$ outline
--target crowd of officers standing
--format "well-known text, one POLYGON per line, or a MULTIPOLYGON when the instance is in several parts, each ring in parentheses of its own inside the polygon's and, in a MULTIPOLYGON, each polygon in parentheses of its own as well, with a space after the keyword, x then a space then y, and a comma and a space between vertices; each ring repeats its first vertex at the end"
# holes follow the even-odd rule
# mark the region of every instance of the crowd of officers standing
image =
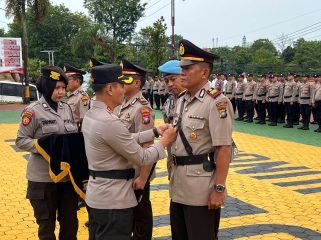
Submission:
POLYGON ((285 123, 283 128, 292 128, 302 122, 302 126, 297 129, 304 130, 309 130, 309 124, 319 124, 315 132, 321 133, 321 74, 317 74, 311 75, 307 74, 301 75, 293 73, 289 73, 285 76, 284 74, 274 74, 270 73, 257 76, 257 81, 254 81, 252 74, 241 74, 237 76, 230 74, 227 76, 224 74, 215 74, 211 85, 222 90, 233 104, 234 112, 238 111, 238 116, 237 121, 244 121, 250 123, 257 119, 256 124, 266 124, 266 121, 270 121, 269 126, 277 126, 278 123, 285 123))
MULTIPOLYGON (((211 87, 209 80, 214 61, 220 57, 203 50, 184 38, 179 44, 180 61, 172 60, 159 67, 163 78, 146 79, 147 70, 124 59, 120 64, 106 64, 91 58, 91 86, 95 94, 91 101, 81 87, 84 72, 69 65, 65 66, 64 71, 58 67, 44 67, 37 85, 43 95, 40 100, 30 105, 23 110, 16 143, 18 147, 31 153, 27 169, 27 177, 28 181, 27 196, 31 203, 38 226, 38 236, 39 240, 56 239, 55 232, 56 221, 60 223, 59 240, 77 240, 78 221, 77 216, 77 197, 72 188, 71 179, 67 175, 58 183, 52 181, 48 162, 37 147, 37 139, 52 134, 61 134, 82 132, 84 140, 89 172, 89 180, 86 187, 86 205, 89 217, 89 240, 115 239, 120 240, 152 240, 153 218, 150 197, 150 182, 155 176, 155 163, 167 156, 170 199, 170 221, 173 240, 217 240, 221 208, 225 202, 227 194, 226 187, 227 176, 232 155, 232 124, 234 115, 232 101, 219 88, 211 87), (154 128, 155 116, 153 110, 153 100, 158 110, 162 106, 165 124, 154 128), (68 103, 62 101, 66 88, 68 103), (160 139, 154 143, 154 138, 160 139)), ((236 83, 231 92, 236 92, 236 83)))

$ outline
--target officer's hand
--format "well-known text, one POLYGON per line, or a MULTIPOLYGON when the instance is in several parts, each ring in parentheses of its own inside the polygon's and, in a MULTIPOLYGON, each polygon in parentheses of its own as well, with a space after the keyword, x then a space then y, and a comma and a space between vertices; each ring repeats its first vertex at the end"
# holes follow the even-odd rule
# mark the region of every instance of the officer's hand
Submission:
POLYGON ((166 130, 171 126, 173 125, 170 124, 162 124, 164 125, 159 125, 161 126, 157 127, 158 134, 161 136, 163 136, 164 131, 166 130))
POLYGON ((216 191, 213 189, 209 198, 208 203, 208 208, 209 210, 214 209, 220 208, 224 203, 225 201, 225 192, 220 193, 216 191))
POLYGON ((160 141, 161 144, 165 147, 166 147, 175 140, 177 136, 177 132, 175 128, 171 125, 170 126, 170 127, 164 131, 163 135, 160 141))
POLYGON ((139 176, 134 180, 133 185, 133 189, 136 190, 140 189, 143 190, 147 180, 145 177, 139 176))

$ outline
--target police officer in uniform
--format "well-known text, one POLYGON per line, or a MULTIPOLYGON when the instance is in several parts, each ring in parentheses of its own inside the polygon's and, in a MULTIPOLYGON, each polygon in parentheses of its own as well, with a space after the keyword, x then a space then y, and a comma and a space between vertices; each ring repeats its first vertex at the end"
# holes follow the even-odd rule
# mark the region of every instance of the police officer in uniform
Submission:
POLYGON ((226 91, 224 93, 228 98, 231 102, 233 107, 234 114, 236 110, 235 95, 236 85, 236 81, 232 78, 234 78, 234 74, 230 74, 229 73, 228 78, 226 85, 226 91))
POLYGON ((149 96, 149 101, 152 108, 154 108, 154 98, 153 87, 155 82, 153 78, 150 76, 148 77, 150 85, 149 96))
POLYGON ((82 87, 83 81, 83 74, 85 74, 85 72, 72 66, 68 64, 65 64, 64 69, 64 71, 68 78, 67 93, 68 100, 67 102, 71 108, 73 113, 74 120, 78 127, 79 132, 80 131, 83 118, 88 109, 89 105, 89 98, 88 94, 84 91, 82 87))
POLYGON ((116 64, 107 64, 92 68, 92 87, 96 94, 96 99, 89 110, 84 117, 82 129, 84 137, 90 177, 88 183, 86 194, 86 202, 89 208, 90 223, 89 230, 89 239, 102 240, 108 239, 129 240, 133 230, 134 207, 138 204, 136 198, 133 187, 133 179, 135 175, 133 164, 141 166, 153 164, 158 160, 166 157, 165 148, 168 145, 176 138, 176 130, 168 124, 139 133, 131 134, 122 121, 113 112, 116 107, 121 104, 124 98, 124 78, 121 67, 116 64), (139 144, 141 144, 153 141, 154 137, 157 136, 162 135, 161 140, 145 149, 139 144))
MULTIPOLYGON (((285 123, 285 107, 283 101, 279 104, 278 105, 278 123, 285 123)), ((279 81, 283 90, 281 91, 284 93, 285 84, 285 80, 284 73, 283 75, 282 73, 277 75, 278 77, 278 83, 279 81)))
POLYGON ((238 118, 234 120, 241 121, 245 120, 244 119, 245 107, 245 102, 243 99, 243 95, 246 87, 246 83, 244 81, 244 77, 241 73, 238 77, 238 81, 235 93, 236 105, 238 113, 238 118))
POLYGON ((33 208, 36 221, 38 225, 38 238, 41 240, 56 239, 55 232, 56 220, 58 220, 60 226, 59 235, 59 239, 64 240, 73 240, 77 239, 78 222, 77 215, 77 207, 78 197, 68 177, 61 178, 59 183, 54 183, 49 174, 49 162, 40 155, 35 145, 35 140, 50 134, 77 132, 77 127, 74 122, 72 112, 69 106, 65 103, 61 101, 65 93, 65 89, 68 79, 63 70, 57 67, 52 66, 50 67, 45 67, 41 69, 42 75, 37 82, 37 90, 43 94, 41 98, 24 109, 22 113, 22 120, 18 132, 16 142, 16 146, 23 150, 31 153, 30 157, 27 164, 27 177, 28 181, 27 196, 33 208))
POLYGON ((266 124, 266 98, 268 85, 266 81, 266 75, 264 74, 263 73, 260 77, 260 82, 258 83, 254 93, 254 98, 258 107, 258 112, 257 110, 258 117, 258 122, 257 120, 256 124, 266 124))
POLYGON ((293 94, 295 90, 296 84, 294 81, 294 75, 293 73, 289 73, 287 77, 287 81, 285 84, 283 97, 283 101, 285 109, 286 118, 287 122, 283 127, 286 128, 293 128, 293 94))
POLYGON ((254 112, 254 92, 257 85, 255 81, 253 79, 253 74, 248 74, 248 81, 246 85, 245 90, 243 94, 243 98, 245 101, 246 110, 247 114, 247 120, 244 121, 247 121, 249 123, 253 122, 254 112))
POLYGON ((148 78, 147 77, 144 85, 142 89, 142 93, 144 98, 148 100, 149 99, 150 89, 150 83, 148 78))
POLYGON ((318 81, 316 85, 315 84, 314 94, 312 102, 312 106, 315 108, 316 114, 316 119, 318 126, 318 128, 314 131, 320 133, 321 133, 321 75, 319 74, 317 79, 318 81))
POLYGON ((267 95, 268 105, 269 103, 270 109, 270 117, 271 123, 267 124, 270 126, 277 126, 278 112, 278 103, 279 105, 282 101, 283 97, 283 89, 281 83, 276 80, 278 79, 277 75, 271 75, 272 78, 271 83, 268 88, 267 95))
POLYGON ((155 80, 153 86, 153 93, 156 106, 156 110, 160 110, 160 94, 159 96, 160 82, 158 76, 155 76, 155 80))
POLYGON ((160 77, 159 84, 159 88, 158 93, 160 98, 160 102, 162 107, 160 108, 162 109, 164 104, 166 100, 166 85, 163 77, 160 77))
POLYGON ((300 80, 299 82, 300 75, 298 74, 294 74, 294 81, 296 84, 295 88, 294 89, 292 98, 293 106, 293 125, 299 125, 300 116, 300 112, 299 95, 299 88, 301 84, 300 80))
MULTIPOLYGON (((154 113, 149 103, 142 95, 141 88, 144 84, 146 75, 146 70, 139 66, 135 65, 124 58, 121 63, 123 74, 127 80, 123 80, 125 84, 125 100, 117 113, 119 117, 125 124, 129 130, 130 133, 136 133, 154 128, 154 113)), ((135 176, 133 186, 137 198, 140 198, 141 191, 142 189, 142 197, 139 203, 134 209, 134 221, 133 240, 149 240, 152 238, 153 220, 152 207, 150 199, 150 183, 151 179, 147 182, 151 170, 151 166, 138 167, 140 166, 135 166, 135 176)), ((152 144, 153 142, 142 145, 146 147, 152 144)))
POLYGON ((311 110, 313 95, 313 89, 311 85, 308 80, 309 76, 309 74, 305 74, 303 77, 303 83, 301 84, 300 85, 298 90, 299 94, 300 111, 302 118, 302 126, 297 129, 304 130, 309 130, 309 126, 310 120, 311 110))
POLYGON ((219 220, 220 207, 224 204, 226 194, 225 187, 227 174, 231 157, 232 131, 233 110, 232 105, 226 96, 219 90, 211 87, 208 81, 212 68, 213 60, 220 58, 199 48, 184 38, 179 44, 179 51, 181 58, 180 66, 182 67, 182 84, 187 90, 183 96, 178 99, 174 123, 179 133, 171 148, 171 155, 173 164, 170 179, 170 215, 172 236, 172 240, 211 240, 216 239, 219 220))

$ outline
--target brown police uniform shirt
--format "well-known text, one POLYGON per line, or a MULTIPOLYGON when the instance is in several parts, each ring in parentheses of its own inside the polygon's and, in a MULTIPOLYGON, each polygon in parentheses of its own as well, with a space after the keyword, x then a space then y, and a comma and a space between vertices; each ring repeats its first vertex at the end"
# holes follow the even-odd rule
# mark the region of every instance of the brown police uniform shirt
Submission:
POLYGON ((293 93, 295 89, 296 85, 296 82, 295 84, 294 80, 290 80, 292 81, 287 81, 284 86, 283 101, 285 103, 292 102, 293 93))
POLYGON ((72 110, 75 122, 77 123, 81 123, 83 119, 85 114, 88 110, 89 106, 89 99, 90 101, 88 94, 83 90, 81 86, 78 89, 72 92, 68 92, 67 96, 68 98, 67 102, 70 106, 72 110))
POLYGON ((237 86, 235 92, 235 98, 238 99, 243 99, 243 94, 245 90, 246 86, 246 83, 244 82, 237 82, 237 86))
POLYGON ((158 94, 161 95, 165 95, 166 93, 166 85, 165 81, 159 81, 159 85, 158 94))
POLYGON ((295 82, 294 80, 295 84, 292 97, 292 102, 294 103, 299 101, 299 88, 301 84, 301 82, 295 82))
MULTIPOLYGON (((181 125, 184 133, 193 150, 194 155, 204 154, 212 152, 217 146, 232 145, 232 133, 233 107, 227 97, 221 94, 214 99, 206 90, 211 90, 210 84, 206 83, 192 99, 187 91, 182 97, 178 99, 174 121, 174 125, 177 123, 181 105, 185 98, 184 112, 183 110, 181 125)), ((173 202, 195 206, 206 206, 214 184, 214 176, 215 172, 206 172, 203 168, 203 163, 196 165, 192 165, 178 166, 172 165, 172 169, 170 177, 170 196, 173 202)), ((188 156, 179 134, 171 146, 171 153, 177 156, 188 156)))
MULTIPOLYGON (((49 164, 38 152, 35 147, 35 140, 48 135, 56 133, 69 133, 76 132, 77 128, 74 123, 72 113, 70 108, 66 103, 60 102, 58 104, 57 113, 52 109, 42 96, 37 102, 33 103, 24 109, 22 113, 22 118, 17 135, 16 144, 17 147, 25 151, 31 152, 27 165, 27 179, 36 182, 53 182, 49 175, 49 164)), ((65 177, 62 181, 66 181, 70 178, 65 177)))
POLYGON ((267 101, 270 102, 277 102, 281 103, 283 98, 283 91, 282 84, 278 81, 274 83, 270 83, 268 88, 267 95, 267 101))
POLYGON ((302 104, 310 104, 312 102, 313 96, 313 88, 309 82, 308 81, 305 83, 300 84, 299 89, 298 87, 299 99, 299 103, 302 104))
POLYGON ((266 99, 267 91, 268 87, 268 83, 265 81, 263 82, 259 82, 256 87, 254 93, 254 99, 258 101, 265 101, 266 99))
MULTIPOLYGON (((124 102, 120 108, 117 114, 120 119, 121 119, 128 129, 130 133, 136 133, 151 129, 153 129, 154 125, 154 121, 155 117, 152 109, 148 101, 143 97, 141 92, 138 92, 137 94, 127 101, 124 102)), ((139 176, 141 167, 134 165, 135 169, 135 177, 139 176)))
MULTIPOLYGON (((131 134, 124 123, 119 118, 108 109, 105 103, 96 100, 92 102, 92 106, 85 116, 82 129, 84 137, 89 169, 97 171, 122 170, 132 168, 134 164, 141 166, 146 165, 150 165, 158 160, 166 157, 165 149, 160 142, 156 143, 150 146, 146 149, 142 148, 140 144, 153 141, 154 135, 152 130, 148 130, 143 132, 131 134)), ((100 209, 121 209, 134 207, 138 204, 132 186, 133 180, 119 179, 111 179, 96 177, 95 179, 90 176, 86 192, 86 202, 90 207, 100 209)))
POLYGON ((169 94, 169 95, 164 104, 163 109, 163 118, 165 123, 171 123, 173 122, 174 114, 175 116, 176 100, 177 100, 174 94, 169 94))
POLYGON ((235 96, 236 85, 236 81, 234 80, 229 80, 231 81, 227 81, 226 85, 226 89, 225 94, 230 100, 234 98, 235 96))
POLYGON ((315 103, 317 101, 321 101, 321 85, 320 83, 316 83, 318 84, 315 84, 314 92, 314 96, 312 100, 312 103, 315 103))
POLYGON ((159 94, 160 82, 159 80, 155 81, 154 80, 153 89, 153 94, 159 94))
POLYGON ((252 81, 247 82, 244 93, 243 94, 243 99, 246 100, 253 100, 254 98, 254 92, 257 85, 257 83, 256 82, 252 80, 252 81))

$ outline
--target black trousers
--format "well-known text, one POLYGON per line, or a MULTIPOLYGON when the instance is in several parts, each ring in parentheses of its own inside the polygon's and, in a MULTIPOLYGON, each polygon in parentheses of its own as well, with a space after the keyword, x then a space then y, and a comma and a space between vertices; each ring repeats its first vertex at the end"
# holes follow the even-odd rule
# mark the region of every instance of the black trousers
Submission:
POLYGON ((106 240, 110 239, 121 240, 130 240, 133 228, 133 208, 121 209, 97 209, 89 207, 89 219, 90 223, 89 228, 89 240, 106 240))
POLYGON ((169 94, 163 94, 165 95, 161 95, 161 104, 163 107, 167 99, 168 95, 169 94))
POLYGON ((259 121, 261 122, 265 122, 266 114, 266 102, 264 102, 261 100, 256 101, 259 103, 257 103, 258 109, 258 113, 259 121))
POLYGON ((310 122, 311 111, 311 107, 307 104, 300 104, 300 114, 301 112, 303 126, 304 126, 308 127, 310 122))
POLYGON ((278 104, 278 120, 283 121, 285 120, 285 107, 283 103, 279 103, 281 104, 278 104))
MULTIPOLYGON (((146 183, 147 185, 143 192, 143 196, 142 199, 134 209, 134 220, 133 231, 133 235, 132 239, 135 240, 152 240, 153 220, 152 207, 150 199, 150 183, 146 183)), ((137 192, 134 193, 137 194, 137 192)))
POLYGON ((297 122, 298 123, 300 119, 300 104, 298 102, 294 102, 293 105, 293 122, 297 122))
POLYGON ((321 101, 316 101, 315 104, 316 116, 317 122, 319 126, 320 129, 321 127, 321 101))
POLYGON ((293 103, 291 106, 290 102, 285 102, 284 104, 286 117, 287 123, 287 125, 292 126, 293 126, 293 103))
POLYGON ((254 102, 254 108, 257 115, 257 117, 259 117, 259 113, 257 112, 259 112, 258 105, 258 104, 254 102))
POLYGON ((157 110, 158 109, 160 109, 160 102, 161 104, 160 99, 160 95, 158 94, 154 94, 154 98, 157 110))
POLYGON ((151 90, 149 93, 149 101, 152 108, 153 108, 154 102, 154 98, 153 93, 151 90))
POLYGON ((234 113, 236 112, 236 103, 235 98, 234 98, 230 99, 230 100, 232 104, 234 113))
POLYGON ((316 122, 317 122, 317 117, 316 108, 312 108, 311 110, 313 118, 313 121, 316 122))
POLYGON ((77 216, 78 204, 78 196, 74 190, 70 181, 66 182, 56 183, 36 182, 28 181, 27 195, 27 199, 29 199, 34 211, 34 215, 38 226, 38 236, 39 240, 56 240, 55 231, 56 220, 60 223, 59 240, 77 240, 78 222, 77 216))
POLYGON ((277 123, 278 113, 278 102, 269 102, 270 112, 270 119, 272 123, 277 123))
POLYGON ((149 91, 146 91, 146 92, 142 94, 145 99, 148 100, 149 100, 149 91))
POLYGON ((171 201, 170 206, 170 216, 172 236, 172 240, 215 240, 217 237, 219 227, 220 215, 220 209, 212 210, 208 210, 208 206, 190 206, 177 203, 171 201))
POLYGON ((245 108, 245 100, 244 102, 241 98, 237 98, 236 100, 236 104, 238 112, 239 118, 242 119, 244 118, 245 108))
POLYGON ((254 101, 252 100, 246 100, 245 103, 246 109, 248 120, 252 121, 254 116, 254 101))

